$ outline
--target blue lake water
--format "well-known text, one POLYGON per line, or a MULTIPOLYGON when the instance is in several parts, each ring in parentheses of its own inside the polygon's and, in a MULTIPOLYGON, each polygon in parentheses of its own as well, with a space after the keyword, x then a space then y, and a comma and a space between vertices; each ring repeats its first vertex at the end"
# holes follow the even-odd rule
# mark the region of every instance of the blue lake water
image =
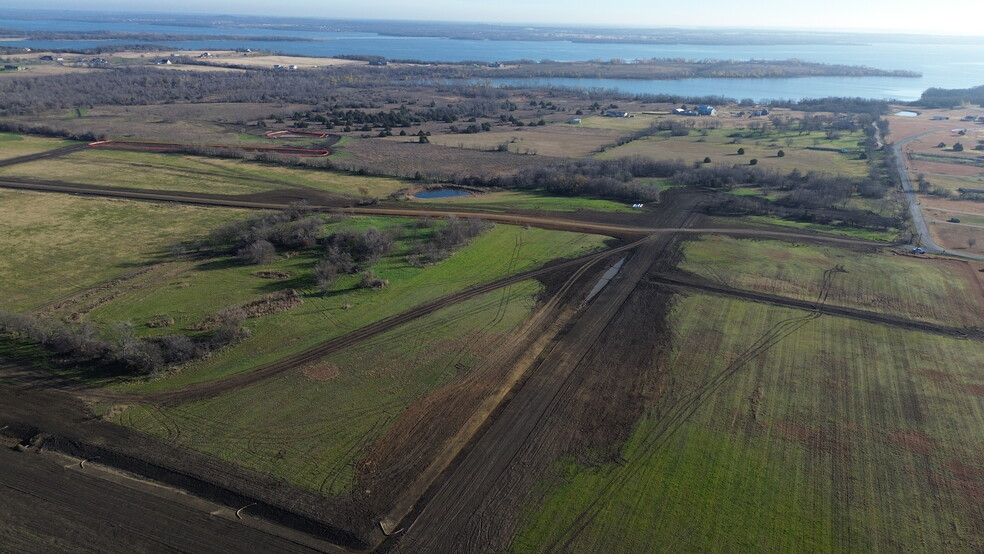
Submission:
MULTIPOLYGON (((415 59, 433 61, 506 61, 524 59, 566 61, 622 59, 627 60, 658 58, 715 59, 792 59, 831 64, 863 65, 881 69, 899 69, 917 71, 924 75, 920 78, 866 77, 816 77, 789 79, 694 79, 672 80, 549 79, 496 81, 492 84, 526 84, 533 82, 548 85, 590 88, 613 88, 632 93, 664 93, 688 96, 717 95, 735 98, 770 99, 794 99, 838 96, 914 100, 928 87, 963 88, 984 84, 984 38, 979 44, 907 43, 876 42, 861 44, 800 45, 677 45, 580 43, 561 41, 484 41, 418 37, 392 37, 370 33, 293 31, 259 28, 224 29, 126 22, 35 21, 0 18, 0 27, 25 30, 78 31, 116 31, 216 35, 214 39, 154 43, 177 49, 217 50, 247 48, 310 56, 333 56, 349 54, 377 55, 392 59, 415 59), (272 35, 316 39, 312 42, 242 40, 229 40, 220 37, 229 34, 253 36, 272 35)), ((0 45, 41 49, 92 48, 109 44, 126 44, 134 41, 0 41, 0 45)))

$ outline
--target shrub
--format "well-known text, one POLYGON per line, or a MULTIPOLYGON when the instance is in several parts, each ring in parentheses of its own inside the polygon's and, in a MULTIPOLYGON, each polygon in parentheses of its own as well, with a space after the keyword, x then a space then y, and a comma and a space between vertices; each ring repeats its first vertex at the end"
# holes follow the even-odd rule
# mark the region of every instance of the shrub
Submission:
POLYGON ((376 276, 370 269, 361 273, 361 279, 359 285, 362 288, 381 288, 388 286, 389 282, 376 276))

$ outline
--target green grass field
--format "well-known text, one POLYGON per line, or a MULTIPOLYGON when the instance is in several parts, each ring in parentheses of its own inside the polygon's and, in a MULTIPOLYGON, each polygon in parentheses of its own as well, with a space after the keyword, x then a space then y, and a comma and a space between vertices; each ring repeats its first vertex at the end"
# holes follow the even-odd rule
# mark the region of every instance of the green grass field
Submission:
POLYGON ((0 132, 0 160, 5 160, 13 158, 71 145, 77 142, 64 139, 41 137, 0 132))
POLYGON ((173 242, 206 234, 207 230, 246 216, 243 210, 186 206, 167 203, 151 203, 10 190, 2 190, 0 194, 0 295, 4 309, 31 310, 60 297, 133 272, 164 260, 167 246, 173 242))
POLYGON ((756 138, 735 139, 727 136, 736 132, 745 132, 733 128, 705 129, 694 128, 688 136, 672 137, 665 131, 655 136, 645 137, 608 150, 596 157, 610 159, 638 155, 660 159, 702 160, 706 157, 711 158, 711 163, 729 165, 745 165, 755 158, 759 167, 787 172, 797 169, 804 173, 811 171, 842 174, 854 177, 861 177, 867 175, 868 165, 865 160, 857 160, 857 153, 851 154, 807 149, 814 146, 828 148, 856 150, 858 141, 864 140, 863 134, 857 133, 829 141, 824 133, 816 132, 801 135, 795 132, 784 134, 773 131, 756 138), (785 157, 778 157, 778 150, 784 150, 785 157), (742 155, 736 154, 739 148, 746 152, 742 155))
POLYGON ((827 316, 811 319, 806 312, 699 295, 680 296, 672 314, 673 348, 666 364, 671 376, 661 401, 639 423, 622 451, 623 463, 583 467, 568 460, 557 464, 555 474, 532 495, 523 521, 510 550, 514 552, 691 552, 886 551, 971 552, 983 549, 981 492, 984 406, 980 402, 984 381, 977 370, 984 362, 984 352, 979 343, 939 337, 827 316))
MULTIPOLYGON (((243 371, 303 350, 319 343, 441 296, 539 266, 553 259, 579 255, 602 247, 606 237, 499 225, 474 240, 447 260, 422 268, 410 266, 404 258, 408 244, 403 242, 373 267, 375 274, 391 283, 380 291, 356 288, 357 276, 347 276, 339 279, 328 294, 322 294, 315 288, 310 271, 320 255, 313 252, 287 258, 283 256, 266 266, 243 266, 230 260, 208 262, 120 295, 92 312, 92 319, 107 323, 125 318, 141 324, 156 314, 167 314, 175 319, 175 328, 186 326, 224 307, 240 304, 266 293, 290 287, 298 289, 303 295, 304 304, 287 312, 247 321, 254 337, 216 353, 206 360, 186 365, 180 372, 165 378, 126 385, 137 390, 163 390, 243 371), (259 270, 285 271, 292 276, 288 281, 273 281, 252 275, 259 270)), ((342 225, 392 225, 394 220, 355 218, 342 225)))
POLYGON ((825 270, 841 265, 847 273, 835 273, 826 303, 903 316, 912 319, 954 326, 979 326, 982 306, 982 294, 965 262, 934 261, 893 255, 890 251, 864 255, 836 247, 785 243, 780 241, 735 239, 723 236, 704 236, 700 240, 687 243, 684 248, 684 260, 678 267, 730 287, 813 301, 818 298, 825 270))
POLYGON ((283 479, 292 485, 339 496, 350 489, 355 472, 354 467, 374 439, 381 436, 406 407, 429 392, 466 373, 497 349, 506 336, 526 318, 533 306, 539 283, 527 281, 439 311, 320 362, 316 366, 208 400, 160 409, 142 405, 129 407, 114 419, 127 427, 171 439, 180 445, 283 479))
POLYGON ((384 197, 407 186, 407 181, 393 178, 354 175, 347 172, 280 166, 256 162, 188 155, 90 149, 52 160, 41 160, 0 169, 0 175, 12 177, 29 177, 97 185, 141 189, 236 195, 257 193, 273 190, 303 188, 335 193, 357 198, 362 194, 360 189, 365 188, 369 196, 384 197))
POLYGON ((612 130, 621 131, 637 131, 649 128, 653 124, 657 122, 661 118, 657 116, 644 114, 634 114, 633 117, 619 118, 621 117, 607 117, 599 115, 575 116, 580 117, 582 121, 578 126, 587 128, 612 130))

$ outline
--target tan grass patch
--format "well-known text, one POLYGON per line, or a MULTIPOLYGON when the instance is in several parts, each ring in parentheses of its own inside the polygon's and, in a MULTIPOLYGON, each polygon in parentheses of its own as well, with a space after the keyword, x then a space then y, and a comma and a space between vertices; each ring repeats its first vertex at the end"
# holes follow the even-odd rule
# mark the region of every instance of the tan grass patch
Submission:
POLYGON ((303 375, 309 380, 315 382, 322 382, 334 379, 338 377, 340 373, 338 367, 332 364, 320 364, 304 367, 302 370, 303 375))
POLYGON ((984 385, 978 384, 966 384, 962 387, 964 391, 977 396, 984 396, 984 385))

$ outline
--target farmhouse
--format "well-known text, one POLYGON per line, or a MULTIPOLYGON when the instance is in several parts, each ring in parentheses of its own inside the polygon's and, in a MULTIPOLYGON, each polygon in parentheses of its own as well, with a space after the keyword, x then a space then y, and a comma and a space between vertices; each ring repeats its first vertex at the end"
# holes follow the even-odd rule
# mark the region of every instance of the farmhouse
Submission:
POLYGON ((697 111, 697 115, 702 116, 716 116, 717 114, 716 110, 713 106, 705 105, 699 105, 696 110, 697 111))
POLYGON ((582 120, 579 118, 574 118, 576 119, 572 119, 567 123, 574 125, 580 124, 582 120))
POLYGON ((628 117, 628 113, 623 111, 617 110, 606 110, 603 115, 606 117, 628 117))

